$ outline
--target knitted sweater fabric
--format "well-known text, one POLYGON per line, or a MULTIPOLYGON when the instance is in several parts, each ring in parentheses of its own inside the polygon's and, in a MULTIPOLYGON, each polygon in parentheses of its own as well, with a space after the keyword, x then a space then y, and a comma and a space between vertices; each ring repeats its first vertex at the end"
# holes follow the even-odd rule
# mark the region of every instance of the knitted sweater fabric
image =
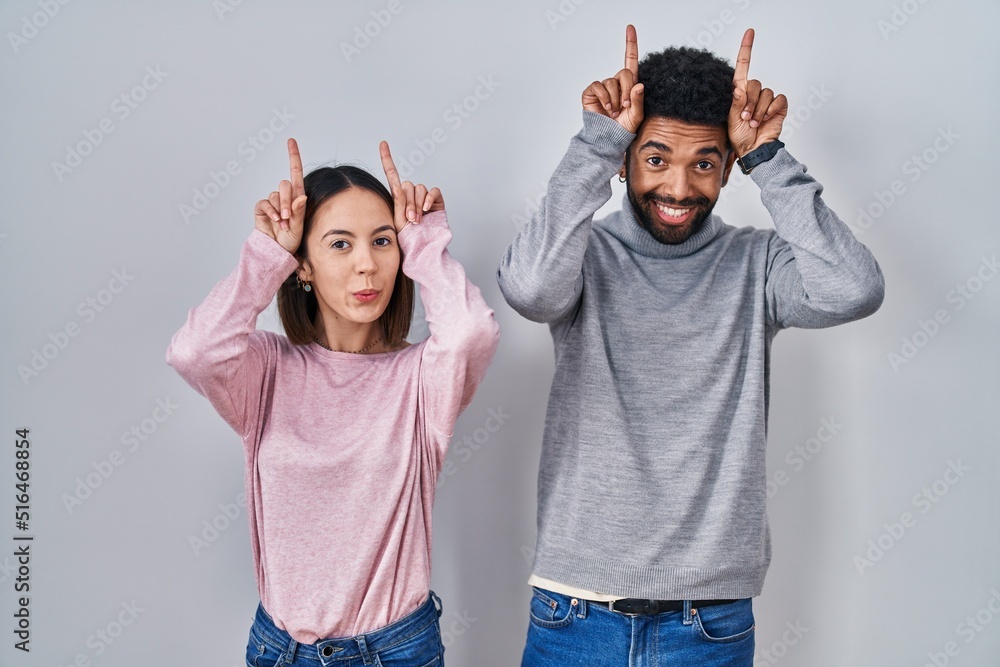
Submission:
POLYGON ((318 344, 294 345, 283 335, 256 329, 256 319, 298 265, 297 258, 257 228, 243 244, 237 268, 214 287, 171 340, 165 360, 210 403, 241 438, 245 457, 245 491, 256 581, 262 605, 278 626, 301 643, 360 634, 388 625, 416 609, 428 596, 431 567, 432 507, 436 483, 458 415, 468 406, 496 350, 500 333, 492 311, 446 247, 452 237, 444 211, 427 213, 419 225, 407 224, 397 236, 402 256, 401 270, 419 284, 430 336, 421 342, 387 353, 361 354, 327 350, 318 344))
POLYGON ((626 148, 636 136, 608 117, 583 110, 584 125, 553 174, 539 209, 516 236, 498 266, 497 281, 507 302, 526 319, 548 324, 554 346, 555 368, 547 408, 538 481, 537 543, 532 574, 569 586, 617 596, 658 599, 737 599, 759 595, 772 554, 766 511, 766 447, 771 342, 778 331, 787 327, 822 328, 871 315, 882 303, 885 279, 873 256, 821 199, 822 187, 785 148, 751 172, 776 229, 734 228, 712 213, 697 232, 679 245, 662 244, 640 225, 626 195, 621 210, 594 222, 593 216, 611 197, 610 179, 620 169, 626 148))

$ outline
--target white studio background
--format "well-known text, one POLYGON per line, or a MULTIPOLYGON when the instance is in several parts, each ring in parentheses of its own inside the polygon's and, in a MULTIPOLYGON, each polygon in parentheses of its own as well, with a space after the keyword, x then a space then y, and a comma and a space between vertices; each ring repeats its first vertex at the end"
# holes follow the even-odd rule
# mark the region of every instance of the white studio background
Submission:
MULTIPOLYGON (((868 319, 823 331, 785 330, 774 341, 768 454, 773 557, 762 596, 756 599, 758 665, 1000 665, 1000 488, 998 474, 998 312, 996 178, 1000 6, 992 1, 850 0, 834 3, 746 0, 638 3, 558 0, 475 3, 454 0, 266 3, 261 0, 185 0, 171 3, 9 0, 0 5, 3 145, 0 262, 3 314, 2 457, 0 577, 4 666, 241 665, 256 600, 242 487, 242 449, 237 435, 163 360, 170 338, 216 282, 232 271, 252 225, 252 206, 288 174, 285 139, 297 137, 307 168, 336 160, 364 165, 382 178, 377 152, 380 138, 418 168, 403 176, 442 188, 455 236, 450 248, 497 313, 502 345, 476 399, 460 419, 435 508, 433 587, 444 599, 443 629, 451 667, 517 665, 526 632, 538 458, 553 357, 548 328, 522 319, 505 304, 494 281, 497 262, 581 124, 580 95, 585 86, 622 68, 625 24, 636 24, 641 54, 676 44, 701 44, 733 61, 745 27, 758 31, 750 74, 790 98, 783 140, 824 186, 824 197, 875 254, 886 276, 885 305, 868 319), (15 651, 15 430, 26 426, 31 437, 31 653, 15 651), (491 409, 506 416, 498 431, 484 431, 491 409)), ((753 182, 735 175, 716 211, 735 226, 771 224, 753 182)), ((258 326, 281 331, 272 305, 258 326)), ((614 180, 615 195, 600 216, 620 205, 623 187, 614 180)), ((331 524, 331 542, 355 538, 331 524)), ((419 321, 410 340, 427 335, 419 321)))

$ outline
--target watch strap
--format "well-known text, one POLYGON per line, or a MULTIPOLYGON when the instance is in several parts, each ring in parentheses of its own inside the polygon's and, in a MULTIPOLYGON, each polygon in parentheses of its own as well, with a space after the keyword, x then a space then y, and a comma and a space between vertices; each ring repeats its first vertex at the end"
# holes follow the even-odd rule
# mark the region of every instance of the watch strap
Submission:
POLYGON ((749 174, 757 166, 771 159, 780 149, 784 147, 784 143, 779 140, 776 140, 763 144, 756 149, 741 157, 737 157, 737 162, 744 174, 749 174))

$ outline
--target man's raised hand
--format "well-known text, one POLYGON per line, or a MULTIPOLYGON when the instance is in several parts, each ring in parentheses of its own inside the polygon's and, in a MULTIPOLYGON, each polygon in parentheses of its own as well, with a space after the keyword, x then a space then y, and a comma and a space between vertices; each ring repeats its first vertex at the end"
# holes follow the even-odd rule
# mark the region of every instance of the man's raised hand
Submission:
POLYGON ((636 133, 643 119, 643 84, 638 83, 638 51, 636 31, 633 25, 629 24, 626 29, 625 66, 614 77, 594 82, 583 91, 582 98, 583 108, 613 118, 629 132, 636 133))
POLYGON ((424 213, 442 210, 445 208, 441 191, 436 187, 429 191, 423 184, 414 184, 409 181, 401 182, 387 142, 382 140, 379 146, 381 161, 394 201, 394 220, 395 230, 398 235, 409 221, 419 225, 424 213))
POLYGON ((788 103, 784 94, 775 96, 772 89, 763 88, 759 80, 748 80, 748 74, 754 35, 752 28, 745 31, 736 62, 733 83, 733 98, 728 121, 728 132, 729 138, 738 156, 742 157, 763 144, 778 139, 784 119, 788 111, 788 103))
POLYGON ((290 168, 290 180, 283 180, 279 183, 278 190, 271 193, 268 198, 258 201, 255 207, 255 227, 271 237, 290 253, 295 253, 301 243, 306 202, 302 164, 297 143, 294 138, 289 138, 287 142, 290 168))

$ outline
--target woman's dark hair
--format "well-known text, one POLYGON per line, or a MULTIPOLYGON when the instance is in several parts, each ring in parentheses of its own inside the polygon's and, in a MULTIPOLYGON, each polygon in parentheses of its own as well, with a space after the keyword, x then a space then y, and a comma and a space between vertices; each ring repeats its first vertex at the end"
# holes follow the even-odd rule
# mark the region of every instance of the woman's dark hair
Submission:
MULTIPOLYGON (((380 181, 363 169, 348 165, 333 167, 319 167, 304 177, 304 186, 307 199, 303 226, 302 241, 294 255, 301 260, 308 259, 306 241, 311 230, 316 211, 329 199, 351 188, 358 188, 370 191, 383 199, 392 213, 394 208, 392 195, 380 181)), ((279 316, 289 341, 296 345, 309 344, 316 340, 318 335, 313 323, 318 311, 318 305, 315 289, 307 293, 298 284, 297 273, 293 272, 282 284, 277 295, 279 316)), ((387 347, 394 347, 408 335, 411 324, 414 301, 414 285, 412 279, 403 274, 401 261, 389 303, 379 320, 387 347)))

